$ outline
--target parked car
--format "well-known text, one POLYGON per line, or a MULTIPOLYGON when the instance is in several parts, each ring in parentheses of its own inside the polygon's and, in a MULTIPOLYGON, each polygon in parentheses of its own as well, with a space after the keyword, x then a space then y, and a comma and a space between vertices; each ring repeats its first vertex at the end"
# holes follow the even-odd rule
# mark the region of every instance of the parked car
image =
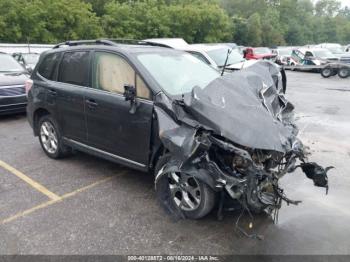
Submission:
POLYGON ((248 47, 244 50, 244 54, 243 57, 248 60, 254 59, 258 60, 259 59, 269 59, 267 60, 274 59, 276 56, 276 54, 273 54, 271 50, 269 48, 265 47, 259 47, 251 48, 253 47, 248 47))
POLYGON ((301 49, 293 49, 292 53, 292 57, 293 61, 290 64, 292 70, 307 71, 320 72, 320 66, 323 66, 330 62, 328 60, 313 56, 317 53, 313 53, 307 49, 299 48, 301 49), (298 66, 296 67, 294 69, 294 66, 298 66))
POLYGON ((202 50, 194 48, 193 46, 189 45, 186 41, 181 38, 153 38, 151 39, 147 39, 143 40, 144 42, 149 44, 172 48, 172 49, 181 50, 189 53, 203 62, 211 66, 216 69, 218 69, 218 67, 214 60, 206 54, 206 52, 202 50))
POLYGON ((176 38, 158 38, 156 39, 148 39, 142 40, 148 43, 163 46, 179 50, 185 51, 191 54, 200 60, 218 70, 220 70, 224 65, 227 55, 228 50, 232 50, 232 51, 228 58, 227 65, 239 64, 245 60, 235 47, 233 48, 225 44, 194 44, 190 45, 182 39, 176 38))
POLYGON ((344 63, 350 63, 350 54, 344 51, 343 50, 342 46, 340 44, 332 43, 322 43, 324 44, 320 44, 316 47, 324 48, 330 51, 333 55, 339 59, 339 62, 344 63))
POLYGON ((335 56, 332 52, 325 48, 313 47, 315 48, 300 48, 299 51, 303 53, 304 53, 305 57, 308 58, 312 59, 313 58, 321 60, 334 61, 339 61, 339 57, 335 56))
POLYGON ((82 151, 140 170, 154 173, 156 193, 162 205, 169 210, 188 218, 199 219, 211 211, 218 200, 222 202, 228 197, 244 204, 245 208, 258 212, 269 209, 278 211, 282 200, 294 204, 284 194, 278 183, 279 178, 295 169, 297 160, 302 161, 300 165, 309 178, 313 178, 315 185, 328 188, 326 169, 305 160, 302 143, 296 136, 297 130, 291 119, 293 107, 282 94, 283 85, 279 68, 269 61, 261 61, 246 69, 222 76, 219 72, 185 52, 168 48, 119 44, 108 40, 76 41, 57 45, 54 49, 43 54, 31 77, 32 81, 28 94, 28 120, 48 157, 56 159, 67 155, 73 149, 82 151))
POLYGON ((28 70, 26 71, 32 72, 39 59, 40 55, 41 54, 35 53, 15 53, 11 55, 21 64, 28 70))
POLYGON ((288 65, 286 66, 292 65, 296 65, 297 63, 298 62, 294 60, 292 56, 293 51, 293 47, 278 47, 274 49, 272 49, 272 53, 276 54, 276 57, 275 62, 280 65, 288 65))
POLYGON ((25 90, 25 82, 29 77, 28 73, 10 54, 0 53, 0 115, 9 114, 14 113, 25 112, 27 101, 25 90))
POLYGON ((233 48, 227 45, 223 44, 194 44, 189 46, 194 49, 193 50, 189 52, 192 54, 196 54, 196 52, 199 52, 210 58, 210 60, 214 61, 213 65, 220 69, 225 65, 225 61, 227 66, 238 64, 240 65, 240 64, 246 60, 243 57, 236 48, 233 48), (228 56, 228 52, 230 52, 229 54, 228 56), (226 60, 227 57, 227 62, 226 60))

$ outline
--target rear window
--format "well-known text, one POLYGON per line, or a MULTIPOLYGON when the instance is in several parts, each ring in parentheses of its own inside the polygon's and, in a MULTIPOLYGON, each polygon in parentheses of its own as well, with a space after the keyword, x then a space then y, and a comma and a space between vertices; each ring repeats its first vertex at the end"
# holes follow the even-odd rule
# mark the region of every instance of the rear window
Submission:
POLYGON ((79 51, 77 52, 73 52, 65 53, 63 57, 62 61, 60 65, 58 80, 60 82, 77 85, 82 86, 88 86, 89 82, 88 76, 89 66, 89 51, 79 51))
POLYGON ((38 69, 39 74, 45 78, 51 80, 55 80, 55 76, 56 68, 58 62, 61 55, 61 53, 53 53, 55 54, 50 54, 45 57, 43 61, 40 65, 38 69))
POLYGON ((0 72, 20 72, 25 70, 13 57, 7 54, 0 54, 0 72))

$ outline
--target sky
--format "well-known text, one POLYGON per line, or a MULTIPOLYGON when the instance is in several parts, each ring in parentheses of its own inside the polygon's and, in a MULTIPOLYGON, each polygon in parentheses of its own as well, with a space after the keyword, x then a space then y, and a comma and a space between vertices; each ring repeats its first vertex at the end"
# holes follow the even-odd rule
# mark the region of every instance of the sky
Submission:
POLYGON ((343 6, 347 6, 350 7, 350 0, 340 0, 340 3, 341 1, 343 6))

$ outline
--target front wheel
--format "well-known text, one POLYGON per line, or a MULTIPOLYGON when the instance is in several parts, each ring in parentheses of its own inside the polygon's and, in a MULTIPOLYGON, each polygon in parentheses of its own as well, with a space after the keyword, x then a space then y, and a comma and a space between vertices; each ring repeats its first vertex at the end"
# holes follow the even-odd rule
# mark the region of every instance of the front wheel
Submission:
POLYGON ((61 140, 61 136, 56 122, 50 115, 46 115, 41 118, 40 119, 38 124, 39 128, 39 140, 42 148, 46 155, 50 157, 50 158, 57 159, 67 155, 69 153, 69 149, 65 146, 63 144, 61 140))
POLYGON ((326 67, 321 70, 321 74, 324 78, 328 78, 333 75, 333 71, 332 68, 328 67, 326 67))
MULTIPOLYGON (((174 206, 182 212, 185 217, 192 219, 199 219, 207 215, 213 208, 215 204, 215 193, 208 185, 192 175, 180 172, 170 172, 162 175, 162 177, 157 181, 156 190, 161 190, 164 192, 157 192, 158 195, 164 194, 168 195, 164 198, 169 201, 168 205, 174 206)), ((155 171, 156 177, 160 174, 171 157, 166 155, 161 157, 157 164, 155 171)))

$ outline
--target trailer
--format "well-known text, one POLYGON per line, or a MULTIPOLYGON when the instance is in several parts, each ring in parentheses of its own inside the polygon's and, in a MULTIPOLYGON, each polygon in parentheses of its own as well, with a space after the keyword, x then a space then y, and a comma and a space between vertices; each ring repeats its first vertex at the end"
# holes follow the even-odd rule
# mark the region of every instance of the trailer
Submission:
POLYGON ((321 73, 321 74, 324 78, 328 78, 332 76, 338 75, 341 78, 345 78, 350 77, 350 64, 344 63, 334 62, 330 62, 322 65, 294 65, 282 66, 287 70, 300 71, 304 71, 321 73))
POLYGON ((330 64, 326 64, 321 70, 321 75, 325 78, 329 78, 327 77, 333 76, 337 74, 341 78, 346 78, 350 76, 350 64, 340 63, 328 63, 330 64))

